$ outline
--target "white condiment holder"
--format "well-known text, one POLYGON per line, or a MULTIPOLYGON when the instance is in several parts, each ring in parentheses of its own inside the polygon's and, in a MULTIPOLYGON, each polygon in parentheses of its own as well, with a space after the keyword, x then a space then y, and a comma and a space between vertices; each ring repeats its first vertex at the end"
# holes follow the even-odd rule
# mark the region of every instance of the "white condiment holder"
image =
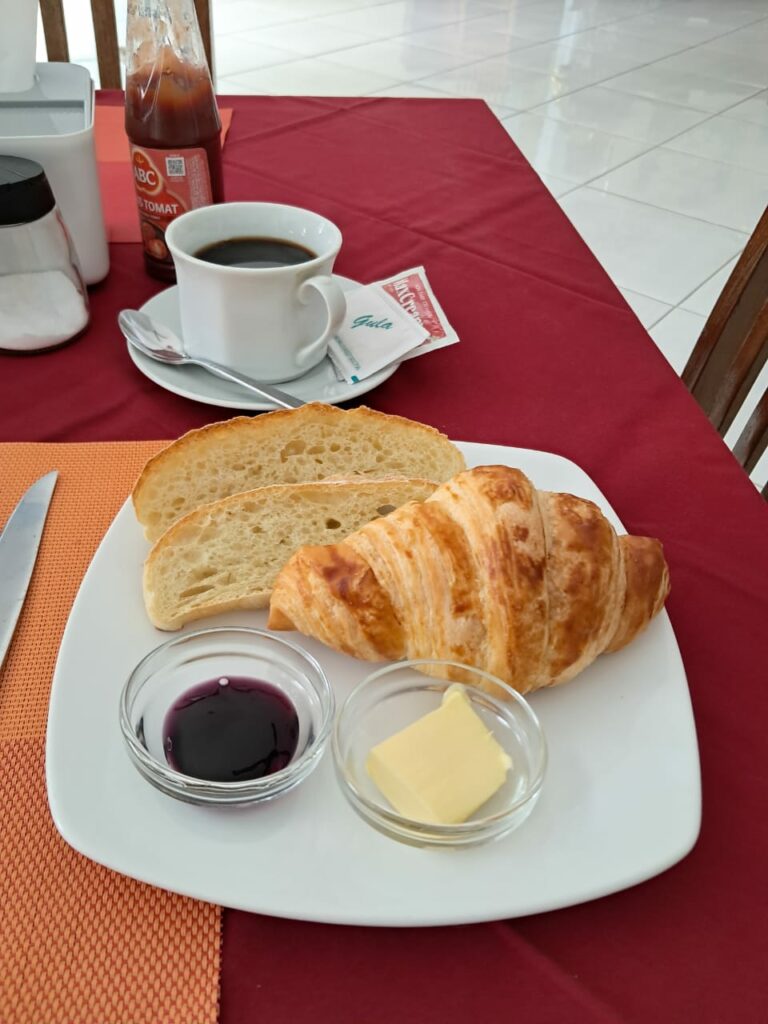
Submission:
POLYGON ((0 93, 0 154, 29 158, 43 166, 76 251, 85 284, 93 284, 102 280, 109 271, 109 257, 95 154, 94 125, 95 106, 93 81, 87 69, 70 63, 37 63, 33 88, 21 92, 0 93))

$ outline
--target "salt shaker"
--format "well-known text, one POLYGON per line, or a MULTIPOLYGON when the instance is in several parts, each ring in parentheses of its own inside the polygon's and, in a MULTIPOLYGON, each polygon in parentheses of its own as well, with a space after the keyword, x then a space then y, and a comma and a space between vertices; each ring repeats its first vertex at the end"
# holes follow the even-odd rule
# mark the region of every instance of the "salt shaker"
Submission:
POLYGON ((83 330, 89 321, 87 291, 83 283, 74 248, 58 209, 43 168, 37 162, 17 157, 0 155, 0 351, 31 352, 52 348, 71 340, 83 330))

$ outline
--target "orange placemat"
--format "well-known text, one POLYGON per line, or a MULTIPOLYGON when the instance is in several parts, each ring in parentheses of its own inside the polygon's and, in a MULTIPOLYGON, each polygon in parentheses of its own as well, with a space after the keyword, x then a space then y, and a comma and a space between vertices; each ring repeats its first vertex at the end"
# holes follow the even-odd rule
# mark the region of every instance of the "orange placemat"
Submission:
POLYGON ((60 639, 80 581, 102 536, 130 490, 144 462, 162 446, 159 442, 88 444, 0 444, 0 524, 4 524, 19 497, 33 481, 53 468, 60 471, 31 585, 4 668, 0 672, 0 1023, 5 1024, 215 1024, 218 1008, 221 919, 220 908, 159 890, 107 870, 78 854, 62 840, 49 817, 44 778, 44 743, 50 685, 60 639))
MULTIPOLYGON (((95 109, 95 127, 94 132, 97 164, 108 242, 141 242, 141 236, 136 206, 128 140, 124 128, 124 106, 107 106, 99 103, 95 109)), ((221 142, 223 147, 230 127, 233 113, 231 108, 219 109, 222 127, 221 132, 221 142)))

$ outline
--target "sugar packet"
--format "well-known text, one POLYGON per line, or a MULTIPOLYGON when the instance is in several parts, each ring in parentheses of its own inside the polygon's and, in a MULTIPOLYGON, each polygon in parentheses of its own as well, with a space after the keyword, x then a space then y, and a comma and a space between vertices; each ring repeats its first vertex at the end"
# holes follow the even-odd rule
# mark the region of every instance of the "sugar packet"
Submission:
POLYGON ((418 266, 401 272, 388 278, 346 293, 348 311, 341 329, 329 345, 329 355, 338 381, 357 383, 391 363, 415 357, 458 342, 458 336, 448 321, 428 281, 424 267, 418 266), (370 313, 374 325, 383 315, 393 319, 393 306, 399 316, 390 327, 364 331, 352 326, 357 317, 364 316, 366 308, 379 311, 370 313), (422 328, 419 332, 408 330, 408 323, 422 328))
POLYGON ((370 284, 346 293, 347 310, 343 323, 329 342, 329 354, 337 376, 349 383, 357 383, 391 363, 402 359, 405 354, 421 344, 429 337, 428 332, 385 291, 370 284))

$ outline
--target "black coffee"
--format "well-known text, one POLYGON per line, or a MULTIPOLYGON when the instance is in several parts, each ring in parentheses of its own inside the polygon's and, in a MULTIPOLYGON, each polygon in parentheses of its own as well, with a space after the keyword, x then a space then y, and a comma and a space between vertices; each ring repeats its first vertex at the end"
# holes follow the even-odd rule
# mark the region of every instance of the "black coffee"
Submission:
POLYGON ((300 264, 316 258, 316 254, 307 248, 296 243, 276 238, 247 236, 229 239, 204 246, 194 254, 199 259, 218 265, 249 268, 272 268, 300 264))

